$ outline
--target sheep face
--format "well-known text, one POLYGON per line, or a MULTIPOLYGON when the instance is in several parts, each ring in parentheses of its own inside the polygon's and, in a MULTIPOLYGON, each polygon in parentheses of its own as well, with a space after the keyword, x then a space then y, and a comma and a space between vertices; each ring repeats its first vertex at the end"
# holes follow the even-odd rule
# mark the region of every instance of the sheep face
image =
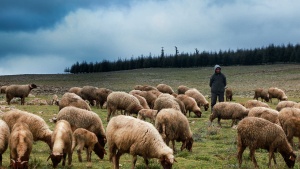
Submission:
POLYGON ((204 107, 204 108, 206 112, 209 108, 209 104, 205 104, 204 107))
POLYGON ((60 154, 56 155, 52 153, 51 153, 47 160, 48 161, 50 157, 53 165, 53 168, 56 168, 61 161, 63 157, 63 154, 60 154))
POLYGON ((294 152, 289 153, 291 154, 284 155, 282 154, 283 157, 286 164, 289 168, 293 168, 295 163, 296 158, 296 154, 295 156, 294 152))
POLYGON ((32 89, 37 88, 37 85, 33 84, 31 84, 29 85, 30 89, 32 89))
MULTIPOLYGON (((99 159, 103 159, 105 157, 103 156, 107 154, 104 148, 105 147, 102 147, 105 145, 106 141, 106 139, 103 141, 105 142, 103 146, 100 144, 102 143, 97 142, 94 146, 94 149, 93 149, 95 153, 96 154, 101 158, 99 159)), ((98 139, 99 141, 99 138, 98 139)))
POLYGON ((201 117, 202 113, 201 111, 194 111, 194 113, 195 113, 197 117, 201 117))
POLYGON ((27 169, 30 167, 28 165, 28 161, 22 161, 18 160, 16 161, 12 159, 11 160, 11 167, 14 169, 27 169))
POLYGON ((181 147, 181 151, 184 151, 182 150, 186 148, 188 151, 192 152, 190 151, 192 151, 192 146, 194 141, 193 138, 189 138, 191 139, 186 139, 188 140, 184 141, 181 147))
POLYGON ((173 155, 169 155, 169 157, 165 155, 164 156, 160 158, 160 162, 163 168, 166 169, 172 169, 172 166, 175 160, 173 155))

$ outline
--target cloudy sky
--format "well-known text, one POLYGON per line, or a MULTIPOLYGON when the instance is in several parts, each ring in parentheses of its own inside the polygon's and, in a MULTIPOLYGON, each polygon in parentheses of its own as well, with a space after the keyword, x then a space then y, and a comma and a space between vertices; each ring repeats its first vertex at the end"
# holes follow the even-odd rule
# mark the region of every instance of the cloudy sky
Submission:
POLYGON ((196 47, 200 51, 234 50, 243 48, 247 49, 266 46, 270 44, 280 45, 289 43, 298 44, 300 40, 300 0, 294 0, 161 0, 74 0, 70 1, 52 0, 43 1, 39 0, 1 0, 0 5, 0 75, 23 74, 49 74, 63 73, 64 69, 78 61, 99 62, 105 59, 110 61, 152 54, 156 56, 160 55, 163 46, 166 54, 175 54, 175 45, 180 52, 194 53, 196 47))

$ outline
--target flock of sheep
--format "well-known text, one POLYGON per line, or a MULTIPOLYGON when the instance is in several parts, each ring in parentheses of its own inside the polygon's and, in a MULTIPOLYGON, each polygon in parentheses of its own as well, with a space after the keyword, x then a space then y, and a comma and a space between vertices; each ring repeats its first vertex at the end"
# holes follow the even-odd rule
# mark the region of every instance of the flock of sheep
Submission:
MULTIPOLYGON (((174 155, 176 151, 175 142, 182 142, 181 151, 185 149, 192 151, 194 141, 187 117, 192 112, 200 118, 203 110, 208 111, 210 104, 198 89, 179 86, 176 93, 169 85, 160 84, 155 87, 147 85, 136 85, 132 91, 128 92, 118 91, 90 86, 78 87, 72 87, 59 99, 55 94, 51 103, 59 105, 59 112, 53 119, 55 126, 53 132, 43 119, 37 115, 28 112, 15 109, 1 113, 0 128, 0 165, 2 165, 2 156, 9 144, 10 152, 10 161, 12 168, 27 168, 33 142, 39 140, 47 143, 51 151, 50 158, 54 168, 61 162, 64 167, 68 155, 68 165, 72 164, 72 153, 77 146, 78 160, 82 162, 81 152, 85 147, 87 155, 87 161, 91 162, 92 150, 102 160, 107 153, 104 147, 107 143, 109 158, 115 168, 119 168, 119 160, 122 154, 127 153, 133 155, 132 168, 136 164, 137 156, 142 156, 147 167, 151 158, 157 158, 164 169, 171 168, 176 159, 174 155), (101 118, 92 110, 90 106, 107 109, 107 126, 105 130, 101 118), (172 147, 168 146, 171 140, 172 147), (149 119, 150 123, 144 120, 149 119)), ((300 139, 300 132, 296 129, 300 128, 300 103, 289 101, 283 90, 271 87, 268 91, 256 88, 254 98, 242 104, 232 102, 232 89, 226 88, 226 102, 217 103, 213 108, 209 120, 211 126, 214 119, 218 118, 218 124, 221 128, 221 119, 232 119, 232 126, 238 123, 237 130, 238 136, 237 141, 238 151, 237 156, 240 167, 242 163, 242 155, 245 148, 249 146, 251 159, 256 167, 258 167, 254 154, 255 150, 259 148, 267 149, 269 153, 269 167, 272 159, 276 162, 274 152, 280 152, 288 167, 294 167, 296 156, 292 148, 294 135, 300 139), (266 102, 272 101, 272 97, 278 99, 276 110, 269 107, 266 102)), ((22 106, 31 90, 37 87, 34 83, 27 85, 14 85, 1 87, 1 93, 5 93, 8 105, 13 97, 20 97, 22 106)))

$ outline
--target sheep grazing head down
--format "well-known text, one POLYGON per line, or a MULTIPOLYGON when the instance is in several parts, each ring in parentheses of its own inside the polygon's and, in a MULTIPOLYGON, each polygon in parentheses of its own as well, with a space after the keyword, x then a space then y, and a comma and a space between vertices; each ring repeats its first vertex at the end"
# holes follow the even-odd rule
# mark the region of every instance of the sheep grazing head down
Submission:
POLYGON ((183 151, 186 147, 187 150, 191 152, 192 150, 193 142, 194 142, 193 138, 189 138, 191 139, 186 139, 185 143, 184 141, 181 147, 181 151, 183 151))
POLYGON ((11 167, 14 169, 28 169, 29 168, 28 163, 28 161, 22 161, 19 159, 16 161, 12 159, 11 160, 11 167))
POLYGON ((167 154, 169 155, 164 155, 160 158, 160 162, 164 169, 172 169, 172 166, 174 162, 177 162, 172 154, 167 154))
POLYGON ((53 168, 56 168, 61 161, 63 157, 63 156, 62 152, 61 154, 55 154, 51 153, 48 158, 47 161, 51 158, 52 164, 53 164, 53 168))
POLYGON ((292 152, 288 155, 283 156, 282 154, 282 158, 283 157, 286 164, 289 168, 293 168, 296 160, 296 156, 294 152, 292 152))
POLYGON ((195 113, 197 117, 201 117, 202 113, 201 111, 194 111, 194 113, 195 113))

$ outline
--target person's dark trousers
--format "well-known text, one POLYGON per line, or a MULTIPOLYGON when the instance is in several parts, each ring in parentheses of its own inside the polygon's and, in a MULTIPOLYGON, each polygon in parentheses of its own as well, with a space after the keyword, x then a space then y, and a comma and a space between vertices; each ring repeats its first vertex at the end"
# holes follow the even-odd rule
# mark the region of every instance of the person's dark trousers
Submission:
POLYGON ((216 103, 217 101, 217 97, 219 102, 224 102, 224 92, 221 93, 211 93, 211 112, 212 114, 213 107, 216 103))

